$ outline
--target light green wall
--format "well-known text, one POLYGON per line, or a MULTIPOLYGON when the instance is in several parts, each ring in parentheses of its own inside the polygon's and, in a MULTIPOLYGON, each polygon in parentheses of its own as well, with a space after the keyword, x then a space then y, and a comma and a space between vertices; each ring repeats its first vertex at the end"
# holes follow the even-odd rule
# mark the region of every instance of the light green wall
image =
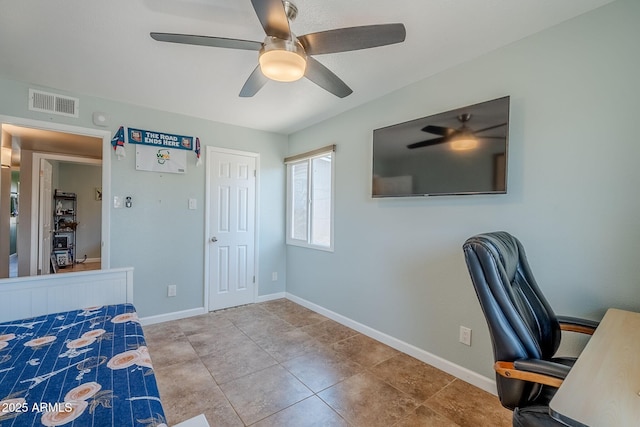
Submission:
POLYGON ((287 250, 287 288, 288 292, 486 376, 492 377, 492 352, 486 325, 469 279, 461 247, 466 238, 481 232, 506 229, 522 239, 539 284, 557 312, 597 319, 611 306, 640 311, 640 241, 638 185, 640 181, 638 130, 640 58, 637 45, 640 38, 640 3, 636 0, 619 1, 427 79, 290 136, 290 153, 336 143, 335 253, 330 253, 289 246, 287 250), (511 96, 509 191, 508 195, 374 200, 369 197, 372 133, 374 129, 507 95, 511 96), (474 329, 472 348, 457 343, 460 324, 474 329))
POLYGON ((75 256, 77 261, 82 261, 85 254, 89 260, 101 257, 101 201, 96 201, 95 188, 102 188, 102 168, 98 166, 84 165, 65 162, 60 162, 58 168, 58 183, 56 188, 64 192, 77 194, 77 209, 76 213, 78 225, 76 231, 76 243, 75 256))
MULTIPOLYGON (((203 307, 205 227, 205 166, 195 166, 195 154, 190 153, 187 173, 183 175, 135 171, 135 146, 128 146, 126 159, 118 160, 113 155, 111 165, 111 195, 133 197, 133 208, 111 209, 111 267, 134 266, 134 301, 141 316, 156 315, 203 307), (167 298, 167 288, 169 284, 177 285, 177 297, 167 298), (188 198, 197 198, 197 210, 188 210, 188 198)), ((140 107, 48 88, 43 89, 80 98, 80 117, 76 119, 27 111, 28 89, 35 86, 0 78, 0 115, 100 129, 92 125, 91 114, 96 111, 104 112, 110 117, 110 125, 107 129, 113 136, 120 125, 177 134, 199 136, 203 152, 210 146, 253 152, 260 154, 259 255, 259 270, 257 276, 260 296, 285 291, 286 277, 284 235, 284 167, 282 161, 287 151, 287 136, 254 130, 140 107), (271 272, 278 272, 279 281, 271 281, 271 272)), ((22 193, 30 183, 23 182, 22 193)))
MULTIPOLYGON (((620 1, 420 82, 288 137, 80 95, 80 119, 31 112, 26 109, 29 84, 0 79, 0 114, 92 128, 91 115, 96 110, 109 114, 111 135, 121 125, 199 136, 204 147, 208 145, 260 153, 259 294, 287 291, 486 376, 491 376, 491 349, 487 330, 465 269, 461 246, 466 238, 478 232, 501 229, 513 231, 524 243, 541 286, 558 312, 597 318, 610 306, 640 310, 638 286, 640 242, 637 159, 640 155, 637 127, 640 65, 636 43, 640 38, 640 4, 635 0, 620 1), (508 195, 389 200, 374 200, 369 197, 372 129, 385 126, 506 95, 512 95, 508 195), (336 224, 334 253, 284 246, 284 155, 322 146, 336 142, 336 224), (459 324, 473 328, 473 346, 469 348, 457 342, 459 324), (278 272, 279 282, 270 281, 273 271, 278 272)), ((204 261, 204 166, 196 167, 193 157, 184 176, 135 171, 135 151, 129 146, 125 160, 112 159, 111 177, 112 195, 133 196, 133 209, 111 209, 111 267, 135 266, 135 300, 142 317, 201 307, 204 261), (178 297, 166 298, 166 285, 178 284, 178 297), (188 211, 187 198, 198 199, 198 210, 188 211)))

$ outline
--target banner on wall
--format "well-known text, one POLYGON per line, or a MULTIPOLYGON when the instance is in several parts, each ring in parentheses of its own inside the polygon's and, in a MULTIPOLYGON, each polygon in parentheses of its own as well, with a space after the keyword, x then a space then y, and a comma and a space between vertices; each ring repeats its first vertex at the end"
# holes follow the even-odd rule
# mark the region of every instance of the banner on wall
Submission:
POLYGON ((194 137, 179 135, 144 130, 132 128, 127 128, 127 138, 129 143, 136 144, 136 170, 185 174, 187 169, 187 152, 193 150, 194 146, 194 137))

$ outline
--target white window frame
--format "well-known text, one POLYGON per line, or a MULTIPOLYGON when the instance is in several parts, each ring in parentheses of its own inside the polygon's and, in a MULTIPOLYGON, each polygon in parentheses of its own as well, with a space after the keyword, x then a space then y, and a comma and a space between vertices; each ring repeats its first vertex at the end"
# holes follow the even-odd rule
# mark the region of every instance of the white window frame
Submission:
POLYGON ((285 158, 286 174, 286 244, 291 245, 332 252, 334 251, 334 228, 335 174, 335 144, 309 152, 285 158), (330 217, 330 228, 329 235, 330 241, 328 246, 320 245, 312 243, 313 211, 312 206, 314 202, 312 189, 313 187, 313 169, 312 164, 313 160, 327 156, 331 155, 331 160, 330 217), (293 185, 292 174, 293 166, 306 162, 308 166, 307 171, 307 192, 308 196, 307 207, 307 227, 306 240, 298 239, 293 239, 293 185))

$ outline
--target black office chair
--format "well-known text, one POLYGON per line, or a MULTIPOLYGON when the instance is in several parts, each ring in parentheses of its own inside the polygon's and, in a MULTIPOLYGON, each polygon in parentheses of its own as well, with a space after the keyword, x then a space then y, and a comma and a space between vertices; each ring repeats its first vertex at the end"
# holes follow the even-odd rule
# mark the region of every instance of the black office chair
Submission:
POLYGON ((523 246, 516 238, 506 232, 492 232, 471 237, 463 245, 466 261, 476 293, 488 324, 494 352, 497 390, 502 405, 514 411, 513 425, 518 427, 533 426, 560 426, 564 425, 551 418, 548 412, 548 404, 576 359, 554 357, 561 340, 561 330, 592 334, 599 323, 588 320, 556 316, 538 287, 528 264, 523 246))

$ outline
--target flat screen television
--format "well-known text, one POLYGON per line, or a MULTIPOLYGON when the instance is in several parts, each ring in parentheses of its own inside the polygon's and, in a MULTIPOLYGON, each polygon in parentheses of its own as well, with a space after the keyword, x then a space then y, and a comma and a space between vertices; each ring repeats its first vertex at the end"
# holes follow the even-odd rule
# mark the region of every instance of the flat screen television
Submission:
POLYGON ((506 96, 501 98, 378 129, 373 131, 372 194, 373 198, 449 195, 487 194, 505 194, 507 190, 507 170, 510 98, 506 96))

